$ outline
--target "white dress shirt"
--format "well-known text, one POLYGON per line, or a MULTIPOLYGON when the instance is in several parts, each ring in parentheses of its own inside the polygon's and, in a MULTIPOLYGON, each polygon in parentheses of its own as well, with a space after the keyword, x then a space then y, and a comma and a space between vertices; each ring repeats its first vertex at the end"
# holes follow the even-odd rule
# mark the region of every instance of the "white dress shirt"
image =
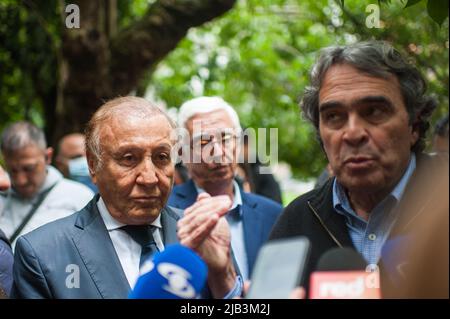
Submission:
MULTIPOLYGON (((131 288, 133 288, 139 276, 140 271, 139 266, 142 247, 130 237, 124 230, 120 228, 126 225, 113 218, 109 212, 102 198, 100 197, 97 203, 98 209, 107 229, 120 262, 129 284, 131 288)), ((160 214, 151 225, 155 226, 153 230, 153 236, 159 251, 164 251, 164 245, 162 239, 162 231, 161 218, 160 214)))

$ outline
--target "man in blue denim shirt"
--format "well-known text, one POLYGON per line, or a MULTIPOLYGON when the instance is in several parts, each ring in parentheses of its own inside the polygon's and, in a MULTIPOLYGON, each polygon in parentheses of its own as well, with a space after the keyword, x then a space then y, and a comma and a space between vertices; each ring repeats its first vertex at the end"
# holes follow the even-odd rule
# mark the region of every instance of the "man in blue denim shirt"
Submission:
MULTIPOLYGON (((433 169, 438 167, 431 158, 423 153, 425 135, 429 125, 428 120, 436 105, 433 99, 425 95, 427 84, 417 69, 411 65, 391 46, 384 42, 371 41, 357 43, 341 47, 324 48, 311 73, 311 86, 306 88, 301 104, 304 115, 315 126, 320 141, 335 176, 321 187, 299 197, 287 207, 271 234, 271 240, 302 235, 310 239, 312 248, 305 278, 314 270, 320 257, 330 248, 347 246, 355 248, 366 260, 368 264, 378 264, 382 255, 382 248, 386 240, 392 236, 399 217, 406 214, 411 221, 420 211, 420 206, 404 208, 403 202, 410 201, 411 193, 423 195, 437 185, 416 182, 418 175, 431 175, 433 169)), ((449 174, 444 169, 440 174, 449 174)))

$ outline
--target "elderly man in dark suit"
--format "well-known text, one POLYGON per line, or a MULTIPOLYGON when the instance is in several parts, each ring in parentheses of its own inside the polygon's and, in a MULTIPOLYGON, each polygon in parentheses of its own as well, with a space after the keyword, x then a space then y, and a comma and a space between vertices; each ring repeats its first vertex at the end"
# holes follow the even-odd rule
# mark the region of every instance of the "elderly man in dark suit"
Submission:
POLYGON ((192 179, 183 184, 175 186, 169 198, 168 204, 177 208, 184 209, 196 203, 199 194, 205 193, 215 197, 219 195, 229 197, 233 203, 226 217, 230 226, 231 234, 231 245, 241 273, 245 280, 250 278, 260 248, 267 239, 274 224, 282 209, 280 204, 268 198, 254 194, 244 192, 234 180, 237 166, 241 134, 241 128, 238 116, 234 109, 220 97, 198 97, 186 102, 181 106, 179 114, 179 125, 188 131, 190 150, 191 159, 187 158, 184 162, 192 179), (200 160, 196 161, 197 155, 200 160))
POLYGON ((93 182, 98 186, 99 194, 82 210, 69 217, 48 224, 20 238, 16 244, 13 295, 24 298, 126 298, 138 277, 140 266, 151 250, 163 250, 166 245, 179 241, 183 244, 196 250, 209 266, 208 284, 211 295, 216 298, 230 297, 240 293, 240 281, 233 266, 230 248, 228 226, 222 216, 231 204, 228 198, 219 199, 212 208, 207 197, 190 210, 195 213, 182 218, 178 211, 165 205, 173 184, 174 165, 171 157, 174 141, 171 133, 175 126, 168 116, 144 99, 132 97, 114 99, 102 106, 93 116, 86 129, 86 149, 90 172, 93 182), (138 239, 142 234, 153 240, 153 247, 149 247, 138 239))

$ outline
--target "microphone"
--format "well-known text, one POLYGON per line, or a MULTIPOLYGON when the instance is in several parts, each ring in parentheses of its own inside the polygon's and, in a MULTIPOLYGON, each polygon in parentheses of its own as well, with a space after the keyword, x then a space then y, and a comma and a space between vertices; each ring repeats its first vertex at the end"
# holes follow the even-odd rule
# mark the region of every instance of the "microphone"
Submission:
POLYGON ((194 299, 199 296, 206 282, 207 276, 207 267, 205 262, 192 250, 180 244, 167 245, 163 252, 159 252, 155 254, 153 259, 144 263, 141 269, 141 274, 134 288, 130 293, 128 299, 194 299))
POLYGON ((310 280, 310 299, 377 299, 381 298, 379 283, 380 283, 378 271, 370 272, 363 257, 354 250, 350 248, 335 248, 328 251, 319 259, 317 271, 312 274, 310 280))

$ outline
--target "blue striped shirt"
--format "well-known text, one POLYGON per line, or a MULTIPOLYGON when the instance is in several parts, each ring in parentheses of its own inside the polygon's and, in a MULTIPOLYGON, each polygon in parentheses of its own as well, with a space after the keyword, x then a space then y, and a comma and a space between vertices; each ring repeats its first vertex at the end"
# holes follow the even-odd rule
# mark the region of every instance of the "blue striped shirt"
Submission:
POLYGON ((391 193, 372 210, 367 221, 357 215, 357 213, 353 210, 343 187, 334 178, 333 189, 333 206, 336 212, 344 216, 346 221, 346 225, 349 231, 349 234, 356 249, 366 260, 369 264, 376 265, 379 260, 382 248, 396 220, 396 214, 392 212, 402 198, 406 187, 416 167, 416 159, 414 154, 412 154, 409 164, 404 174, 391 193))

